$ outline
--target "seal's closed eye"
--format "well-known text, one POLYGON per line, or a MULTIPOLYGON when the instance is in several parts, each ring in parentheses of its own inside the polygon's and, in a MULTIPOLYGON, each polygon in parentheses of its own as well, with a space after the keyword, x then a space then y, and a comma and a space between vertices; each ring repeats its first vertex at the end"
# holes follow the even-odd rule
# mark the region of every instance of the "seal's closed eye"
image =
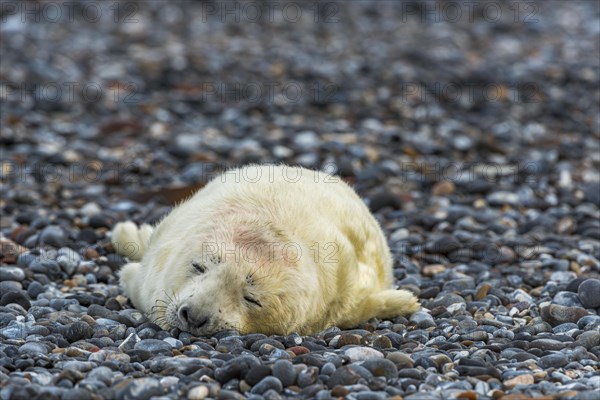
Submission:
POLYGON ((255 305, 259 307, 262 307, 261 303, 257 300, 249 296, 244 296, 244 300, 255 305))
POLYGON ((198 263, 194 262, 193 261, 192 266, 197 272, 201 274, 205 273, 207 269, 205 265, 198 263))

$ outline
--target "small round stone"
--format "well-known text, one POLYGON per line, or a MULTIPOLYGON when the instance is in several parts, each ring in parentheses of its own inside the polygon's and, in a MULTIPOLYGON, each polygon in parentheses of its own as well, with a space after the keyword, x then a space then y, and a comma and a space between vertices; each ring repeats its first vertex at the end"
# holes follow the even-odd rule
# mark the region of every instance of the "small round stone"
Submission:
POLYGON ((581 304, 580 299, 576 293, 565 291, 560 291, 555 295, 553 299, 553 303, 569 307, 582 307, 582 302, 581 304))
POLYGON ((568 307, 560 305, 555 304, 551 304, 541 309, 541 316, 543 320, 554 326, 569 322, 577 322, 581 318, 587 315, 588 313, 586 310, 580 307, 568 307))
POLYGON ((25 273, 21 268, 9 266, 0 266, 0 281, 23 281, 25 278, 25 273))
POLYGON ((60 248, 64 246, 66 242, 66 236, 64 230, 59 226, 53 225, 49 225, 41 232, 40 237, 40 243, 48 245, 53 246, 57 248, 60 248))
POLYGON ((31 307, 31 303, 29 299, 20 291, 12 291, 4 294, 0 299, 0 306, 4 306, 11 303, 20 305, 22 307, 27 311, 31 307))
POLYGON ((592 349, 593 347, 600 346, 600 332, 595 330, 590 330, 592 331, 587 331, 580 334, 576 339, 575 343, 582 346, 588 350, 592 349))
POLYGON ((297 379, 298 386, 303 388, 311 385, 317 381, 319 373, 319 368, 313 366, 306 368, 299 372, 297 379))
POLYGON ((545 356, 541 357, 538 362, 539 366, 545 369, 552 368, 550 367, 558 368, 562 367, 568 364, 569 361, 567 355, 560 353, 555 353, 545 356))
POLYGON ((358 382, 361 377, 361 375, 353 369, 348 366, 342 366, 335 371, 331 376, 328 382, 327 381, 327 386, 332 390, 335 386, 342 385, 340 386, 352 385, 358 382))
POLYGON ((86 323, 82 321, 77 321, 62 329, 62 333, 64 338, 71 343, 81 340, 87 339, 91 337, 94 333, 94 329, 86 323))
POLYGON ((131 380, 123 381, 121 385, 118 385, 115 391, 115 396, 117 400, 136 399, 140 399, 147 400, 153 397, 162 395, 164 392, 164 388, 157 379, 149 377, 140 378, 131 380))
POLYGON ((297 372, 293 365, 290 361, 286 360, 277 360, 272 366, 272 375, 280 380, 284 387, 290 386, 294 384, 297 376, 297 372))
POLYGON ((596 279, 587 279, 579 285, 577 292, 580 300, 584 307, 589 308, 596 308, 600 307, 600 280, 596 279))
POLYGON ((165 341, 157 339, 145 339, 138 342, 134 345, 134 349, 139 350, 143 350, 151 352, 164 351, 171 351, 172 347, 170 344, 165 341))
POLYGON ((206 386, 202 385, 200 385, 193 388, 188 391, 187 399, 190 400, 202 400, 209 396, 209 390, 206 386))
POLYGON ((48 354, 49 350, 48 346, 40 342, 28 342, 19 347, 19 353, 24 354, 29 354, 33 355, 42 354, 48 354))
POLYGON ((268 376, 264 378, 252 388, 251 393, 256 394, 262 394, 269 390, 273 390, 278 393, 282 393, 283 387, 282 382, 274 376, 268 376))
POLYGON ((349 357, 352 362, 356 361, 360 361, 367 360, 373 358, 383 358, 383 354, 379 351, 369 347, 353 347, 345 350, 344 353, 349 357))
POLYGON ((264 365, 259 365, 249 370, 246 374, 244 379, 250 386, 254 386, 264 378, 271 375, 271 367, 264 365))
POLYGON ((413 368, 414 362, 409 355, 401 352, 391 352, 386 355, 386 358, 394 363, 398 369, 413 368))
POLYGON ((396 365, 388 359, 372 359, 364 361, 364 362, 360 365, 370 371, 374 376, 383 376, 388 379, 397 378, 398 374, 398 370, 396 365))

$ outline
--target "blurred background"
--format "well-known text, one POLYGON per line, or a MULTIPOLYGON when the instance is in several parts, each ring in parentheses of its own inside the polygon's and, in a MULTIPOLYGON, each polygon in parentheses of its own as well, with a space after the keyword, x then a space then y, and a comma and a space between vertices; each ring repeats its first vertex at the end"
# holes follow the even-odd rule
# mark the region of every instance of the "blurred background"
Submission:
POLYGON ((559 233, 584 233, 599 239, 598 224, 588 219, 597 211, 571 212, 580 203, 600 204, 599 32, 599 3, 594 1, 489 1, 473 2, 395 1, 307 2, 164 2, 1 2, 0 79, 2 162, 3 228, 13 227, 17 213, 61 211, 81 216, 84 226, 92 216, 97 226, 108 228, 118 219, 153 222, 224 168, 255 162, 282 162, 320 169, 343 176, 359 192, 384 223, 394 240, 405 240, 413 231, 448 230, 448 218, 477 217, 485 226, 496 223, 497 233, 556 232, 558 222, 563 221, 559 233), (499 222, 501 207, 530 212, 510 215, 511 222, 499 222))

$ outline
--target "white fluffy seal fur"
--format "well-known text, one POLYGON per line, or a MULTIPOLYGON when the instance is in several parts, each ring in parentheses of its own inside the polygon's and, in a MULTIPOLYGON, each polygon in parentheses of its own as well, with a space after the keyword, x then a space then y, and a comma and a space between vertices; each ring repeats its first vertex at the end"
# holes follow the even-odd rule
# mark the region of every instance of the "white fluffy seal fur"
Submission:
POLYGON ((120 282, 126 294, 137 308, 165 328, 174 327, 199 335, 208 335, 224 329, 236 329, 243 333, 260 332, 267 334, 311 334, 331 326, 352 327, 373 317, 386 318, 413 313, 420 307, 417 300, 409 291, 393 289, 392 258, 382 230, 363 202, 351 188, 337 177, 303 168, 271 165, 252 165, 226 172, 214 179, 192 197, 178 206, 155 227, 144 225, 139 229, 133 222, 120 223, 113 229, 112 240, 117 251, 132 260, 121 271, 120 282))

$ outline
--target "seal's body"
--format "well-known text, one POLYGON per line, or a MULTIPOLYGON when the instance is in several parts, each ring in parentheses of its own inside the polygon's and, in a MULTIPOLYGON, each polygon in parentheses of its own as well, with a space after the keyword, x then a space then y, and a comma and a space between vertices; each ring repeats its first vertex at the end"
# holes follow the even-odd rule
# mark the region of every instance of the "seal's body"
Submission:
POLYGON ((302 168, 270 165, 260 166, 253 165, 225 172, 176 208, 154 228, 145 225, 138 229, 133 222, 120 223, 114 229, 112 239, 117 251, 135 261, 124 266, 120 278, 122 287, 135 306, 165 328, 174 327, 199 335, 208 335, 224 329, 236 329, 244 333, 288 334, 292 332, 311 334, 331 326, 350 327, 374 317, 387 318, 414 312, 419 308, 416 298, 408 291, 393 289, 392 258, 381 228, 357 194, 337 177, 302 168))

